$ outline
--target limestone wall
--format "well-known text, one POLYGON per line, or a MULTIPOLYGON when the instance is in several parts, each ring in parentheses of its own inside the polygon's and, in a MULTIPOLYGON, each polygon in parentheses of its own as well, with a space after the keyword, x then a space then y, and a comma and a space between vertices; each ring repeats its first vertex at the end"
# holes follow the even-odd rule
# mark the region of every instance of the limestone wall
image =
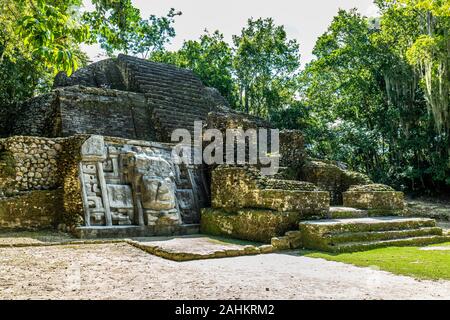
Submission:
POLYGON ((71 86, 57 89, 48 94, 31 99, 22 104, 18 110, 19 114, 11 130, 11 135, 19 135, 53 137, 66 137, 78 134, 96 134, 143 140, 154 140, 156 135, 153 125, 152 111, 146 98, 143 94, 102 88, 71 86))
POLYGON ((61 223, 71 228, 82 220, 81 192, 79 181, 78 164, 80 157, 80 146, 86 140, 86 136, 78 136, 67 138, 47 138, 15 136, 8 138, 0 139, 0 228, 47 228, 61 223))
POLYGON ((371 184, 369 185, 365 185, 353 186, 347 191, 343 193, 343 204, 345 206, 368 210, 369 214, 377 216, 384 215, 394 215, 403 213, 404 207, 404 196, 402 192, 398 192, 389 186, 378 184, 371 184))
POLYGON ((58 89, 59 101, 59 105, 61 116, 61 136, 70 136, 76 134, 94 134, 121 137, 130 139, 149 140, 154 140, 155 134, 152 125, 151 111, 148 107, 148 101, 144 95, 135 93, 109 89, 95 88, 86 88, 75 86, 62 89, 58 89))
POLYGON ((54 189, 60 186, 61 180, 57 164, 59 154, 62 148, 61 143, 62 139, 54 139, 18 136, 2 139, 0 139, 0 191, 7 195, 17 193, 21 191, 39 190, 54 189))
POLYGON ((207 119, 206 125, 208 129, 217 129, 224 133, 225 133, 226 129, 235 129, 242 128, 244 131, 249 129, 268 128, 268 129, 273 128, 273 125, 269 122, 261 118, 252 116, 244 113, 231 110, 227 108, 218 108, 218 109, 209 113, 207 119))
MULTIPOLYGON (((288 167, 294 169, 301 167, 304 163, 306 158, 306 154, 304 146, 304 139, 303 135, 300 131, 296 130, 282 130, 279 135, 280 153, 280 167, 288 167)), ((295 179, 297 177, 290 177, 295 179)))

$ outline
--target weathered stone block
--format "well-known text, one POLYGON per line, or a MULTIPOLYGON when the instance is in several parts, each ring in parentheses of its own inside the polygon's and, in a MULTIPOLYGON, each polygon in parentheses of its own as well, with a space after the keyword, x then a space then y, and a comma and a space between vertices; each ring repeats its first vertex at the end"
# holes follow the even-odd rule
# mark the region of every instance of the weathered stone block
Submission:
POLYGON ((312 191, 282 190, 272 190, 261 190, 257 192, 256 198, 254 203, 249 203, 248 207, 273 209, 272 210, 288 212, 292 211, 299 212, 303 218, 312 217, 325 217, 328 212, 330 199, 328 192, 312 191))
POLYGON ((256 241, 266 243, 270 243, 273 237, 282 236, 288 231, 297 229, 300 218, 300 214, 295 212, 279 212, 268 210, 246 209, 239 210, 232 212, 228 212, 224 210, 207 208, 202 210, 201 215, 201 232, 205 234, 219 236, 225 236, 245 240, 256 241))
POLYGON ((291 249, 296 249, 302 247, 303 242, 302 241, 302 236, 301 231, 288 231, 285 235, 285 236, 288 240, 290 244, 291 249))
POLYGON ((288 238, 286 237, 275 237, 271 239, 271 243, 272 247, 276 250, 287 250, 291 249, 290 243, 288 238))
POLYGON ((349 191, 343 193, 343 198, 344 206, 368 210, 370 215, 374 215, 390 214, 397 212, 401 212, 404 208, 404 196, 402 192, 398 192, 387 186, 379 185, 368 185, 366 186, 359 186, 350 188, 349 191))
POLYGON ((270 179, 260 176, 258 170, 250 167, 242 167, 220 166, 213 171, 212 176, 212 207, 217 208, 235 209, 246 208, 255 208, 289 212, 293 211, 298 212, 304 217, 311 217, 316 216, 323 217, 327 214, 329 207, 329 196, 328 192, 320 191, 312 184, 298 181, 287 181, 270 179))

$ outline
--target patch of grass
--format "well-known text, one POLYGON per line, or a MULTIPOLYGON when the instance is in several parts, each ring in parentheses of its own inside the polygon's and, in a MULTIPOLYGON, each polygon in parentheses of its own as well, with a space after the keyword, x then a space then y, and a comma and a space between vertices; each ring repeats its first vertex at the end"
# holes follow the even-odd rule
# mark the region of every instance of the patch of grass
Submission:
MULTIPOLYGON (((336 254, 307 251, 302 251, 301 254, 308 257, 317 258, 346 263, 361 267, 377 266, 381 269, 396 274, 414 277, 419 279, 444 280, 450 280, 450 250, 423 250, 419 247, 389 247, 360 252, 336 254)), ((450 246, 450 242, 433 246, 450 246)))

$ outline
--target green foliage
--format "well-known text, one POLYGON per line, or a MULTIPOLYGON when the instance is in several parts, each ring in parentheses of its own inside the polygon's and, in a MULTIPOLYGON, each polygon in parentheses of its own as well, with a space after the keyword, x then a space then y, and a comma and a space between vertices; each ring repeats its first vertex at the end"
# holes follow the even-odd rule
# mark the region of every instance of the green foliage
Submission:
POLYGON ((59 71, 65 71, 69 74, 87 61, 86 55, 79 50, 78 44, 88 37, 88 29, 79 22, 78 7, 82 1, 77 0, 65 1, 19 0, 15 1, 0 0, 0 5, 3 9, 0 13, 0 105, 13 105, 30 97, 34 94, 46 91, 50 88, 52 77, 59 71))
POLYGON ((207 85, 216 88, 235 107, 250 113, 267 118, 276 117, 278 113, 295 101, 295 95, 297 91, 296 79, 300 64, 299 59, 299 47, 296 41, 288 39, 283 26, 276 26, 272 19, 249 19, 247 26, 243 28, 241 34, 233 36, 234 47, 230 47, 224 40, 222 34, 217 31, 211 34, 207 31, 196 41, 186 41, 181 49, 175 52, 157 52, 151 56, 151 60, 168 63, 193 70, 202 80, 207 85))
POLYGON ((314 49, 317 58, 308 65, 300 76, 301 92, 305 99, 303 103, 309 107, 305 129, 297 126, 305 131, 308 145, 314 156, 347 162, 353 169, 368 173, 374 180, 394 185, 398 188, 413 190, 425 189, 437 191, 445 187, 448 179, 450 167, 448 137, 435 130, 435 120, 427 111, 427 100, 426 94, 420 85, 420 76, 409 63, 407 55, 412 39, 420 36, 419 24, 409 16, 396 11, 390 12, 391 16, 383 15, 381 19, 369 20, 352 10, 340 11, 334 19, 326 33, 319 38, 314 49))
POLYGON ((181 15, 181 12, 177 12, 172 8, 165 17, 157 17, 153 14, 147 19, 143 19, 140 14, 140 10, 134 7, 131 0, 93 0, 92 2, 95 6, 95 11, 91 12, 87 12, 83 15, 83 19, 90 27, 92 36, 90 41, 95 42, 98 40, 101 46, 109 55, 113 55, 115 51, 119 51, 129 54, 140 55, 145 59, 153 52, 163 50, 165 45, 175 36, 175 31, 173 25, 175 17, 181 15))
POLYGON ((25 100, 33 95, 35 91, 41 87, 45 87, 49 83, 50 78, 47 74, 34 71, 39 68, 34 61, 26 60, 22 55, 17 54, 13 62, 8 58, 4 57, 0 62, 0 105, 13 105, 17 102, 25 100))
POLYGON ((217 88, 233 107, 267 118, 282 128, 304 130, 307 145, 313 157, 346 162, 353 169, 368 173, 373 180, 390 184, 409 190, 449 190, 450 180, 450 6, 449 0, 375 0, 382 13, 381 18, 367 19, 354 10, 339 12, 328 29, 317 41, 314 51, 316 58, 300 72, 298 42, 287 38, 285 27, 275 25, 272 19, 250 19, 239 35, 233 36, 233 42, 230 46, 219 31, 213 33, 205 32, 197 41, 186 41, 179 51, 165 52, 165 45, 175 36, 174 21, 181 13, 171 9, 166 16, 143 19, 131 0, 93 0, 95 11, 80 13, 81 0, 0 0, 0 85, 0 105, 13 105, 35 94, 47 91, 56 72, 65 71, 69 74, 87 62, 87 57, 79 48, 80 43, 98 43, 111 55, 119 51, 193 70, 206 85, 217 88))
POLYGON ((88 28, 77 21, 77 8, 80 4, 80 0, 62 1, 52 1, 34 0, 30 1, 22 0, 13 1, 0 0, 0 4, 4 9, 0 16, 0 23, 2 30, 0 37, 2 49, 2 57, 14 62, 18 55, 29 60, 35 60, 39 62, 38 66, 44 71, 50 71, 54 73, 63 70, 69 73, 76 69, 83 57, 76 45, 88 37, 88 28))
POLYGON ((295 77, 300 65, 299 44, 294 40, 288 40, 284 26, 276 26, 271 18, 265 19, 254 20, 249 18, 247 26, 243 28, 240 35, 232 36, 235 47, 235 54, 233 63, 236 75, 239 92, 239 106, 247 112, 260 116, 267 117, 287 106, 292 102, 296 91, 295 77))

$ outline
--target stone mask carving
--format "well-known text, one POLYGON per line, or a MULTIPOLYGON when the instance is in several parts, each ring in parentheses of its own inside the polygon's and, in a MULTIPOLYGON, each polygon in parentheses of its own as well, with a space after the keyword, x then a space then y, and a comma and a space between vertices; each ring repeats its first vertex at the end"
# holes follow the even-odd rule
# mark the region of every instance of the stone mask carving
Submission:
POLYGON ((174 173, 173 169, 169 162, 158 156, 152 156, 142 153, 133 153, 128 154, 129 159, 131 160, 129 164, 132 170, 128 173, 132 175, 132 180, 142 197, 142 205, 144 209, 155 211, 165 211, 174 209, 176 207, 176 203, 174 173))

